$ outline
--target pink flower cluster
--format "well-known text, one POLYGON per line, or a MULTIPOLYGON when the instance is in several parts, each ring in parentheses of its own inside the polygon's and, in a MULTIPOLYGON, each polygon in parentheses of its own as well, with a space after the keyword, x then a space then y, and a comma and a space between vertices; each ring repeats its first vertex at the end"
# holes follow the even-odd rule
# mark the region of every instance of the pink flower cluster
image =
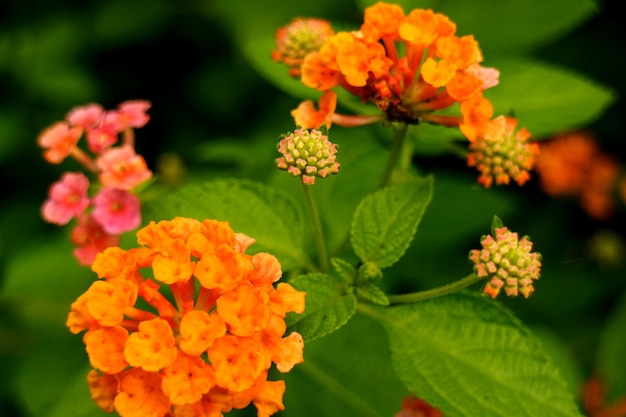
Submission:
POLYGON ((133 100, 121 103, 116 110, 106 110, 98 104, 90 104, 72 109, 63 120, 55 123, 43 131, 38 138, 38 143, 44 150, 44 159, 51 164, 59 164, 69 157, 75 158, 97 180, 96 194, 89 198, 90 180, 83 172, 65 172, 61 179, 50 186, 48 197, 42 207, 42 217, 48 222, 64 226, 76 217, 77 223, 71 234, 71 238, 76 247, 74 254, 81 264, 90 265, 98 252, 110 246, 118 246, 120 234, 137 228, 141 222, 140 202, 132 189, 151 178, 152 174, 142 156, 136 154, 134 146, 134 129, 142 127, 151 119, 147 112, 152 103, 144 100, 133 100), (81 137, 85 137, 87 150, 78 147, 81 137))

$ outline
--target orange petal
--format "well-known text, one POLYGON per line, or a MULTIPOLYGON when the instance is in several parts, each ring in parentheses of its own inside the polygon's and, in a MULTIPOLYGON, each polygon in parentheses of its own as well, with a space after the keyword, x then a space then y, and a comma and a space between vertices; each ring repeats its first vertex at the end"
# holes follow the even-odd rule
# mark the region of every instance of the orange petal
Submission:
POLYGON ((147 372, 139 368, 133 368, 129 372, 124 374, 120 380, 120 392, 116 397, 114 401, 114 406, 119 415, 125 417, 164 417, 169 411, 170 407, 170 403, 167 397, 162 393, 161 386, 161 378, 158 373, 147 372))
POLYGON ((95 368, 109 374, 114 374, 120 372, 126 368, 128 364, 124 358, 124 347, 128 337, 128 331, 119 325, 114 327, 104 327, 90 331, 85 334, 84 341, 91 365, 95 368))
POLYGON ((218 314, 214 312, 210 314, 204 311, 194 310, 185 314, 181 320, 180 325, 180 335, 179 346, 182 351, 190 355, 199 355, 206 351, 213 343, 216 338, 223 336, 226 332, 226 326, 223 320, 218 314))
POLYGON ((269 321, 271 313, 269 302, 269 297, 266 292, 250 285, 241 285, 231 291, 227 292, 217 299, 217 311, 220 316, 226 323, 231 334, 239 336, 251 336, 266 327, 269 321))
POLYGON ((217 385, 230 391, 239 392, 244 390, 252 386, 260 374, 266 369, 265 364, 265 358, 256 342, 249 338, 242 338, 230 335, 226 335, 216 340, 212 346, 208 349, 208 357, 215 371, 217 385))
POLYGON ((91 370, 87 376, 87 381, 91 394, 91 398, 98 406, 100 408, 106 412, 111 413, 114 411, 114 400, 118 392, 118 378, 114 375, 101 374, 95 370, 91 370))
POLYGON ((168 396, 172 404, 190 404, 201 400, 202 396, 210 390, 215 384, 215 375, 212 367, 204 361, 198 356, 190 356, 183 353, 179 352, 174 362, 169 366, 164 368, 162 372, 162 385, 163 393, 168 396))
POLYGON ((159 318, 141 322, 138 327, 138 332, 132 333, 128 338, 124 352, 124 356, 130 365, 142 368, 147 371, 158 371, 164 367, 170 365, 175 360, 177 352, 176 343, 172 330, 168 322, 159 318))
POLYGON ((254 404, 257 409, 257 417, 268 417, 277 412, 285 409, 282 399, 285 391, 285 385, 284 381, 265 381, 260 390, 257 396, 253 401, 254 404))

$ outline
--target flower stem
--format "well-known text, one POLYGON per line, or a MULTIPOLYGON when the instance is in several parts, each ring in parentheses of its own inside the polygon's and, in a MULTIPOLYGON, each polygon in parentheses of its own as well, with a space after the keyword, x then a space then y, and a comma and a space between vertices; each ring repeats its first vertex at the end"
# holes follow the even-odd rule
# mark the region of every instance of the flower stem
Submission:
POLYGON ((329 261, 320 218, 319 213, 312 194, 311 185, 302 183, 305 198, 311 217, 315 239, 317 247, 320 269, 323 272, 327 272, 329 268, 329 261))
POLYGON ((446 295, 460 290, 484 279, 484 277, 479 277, 473 273, 467 276, 449 284, 428 290, 413 293, 398 295, 389 295, 388 297, 390 304, 404 304, 417 302, 446 295))
POLYGON ((393 134, 391 150, 385 167, 379 183, 378 188, 383 188, 389 183, 394 169, 401 156, 408 126, 407 124, 393 124, 393 134))

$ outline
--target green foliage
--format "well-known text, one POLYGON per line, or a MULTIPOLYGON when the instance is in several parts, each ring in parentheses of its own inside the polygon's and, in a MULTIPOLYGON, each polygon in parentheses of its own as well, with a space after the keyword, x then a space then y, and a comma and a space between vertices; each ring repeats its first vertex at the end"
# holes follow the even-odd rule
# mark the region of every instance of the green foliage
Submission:
POLYGON ((491 100, 496 114, 512 115, 520 120, 520 127, 526 126, 535 138, 545 138, 555 132, 579 128, 588 124, 597 118, 614 100, 612 91, 601 85, 569 70, 559 68, 552 65, 527 59, 518 58, 514 59, 496 60, 489 63, 500 71, 500 84, 485 92, 485 96, 491 100))
POLYGON ((345 288, 339 285, 337 281, 329 275, 318 273, 313 273, 300 276, 289 281, 297 290, 306 292, 306 306, 304 314, 289 315, 286 321, 289 327, 287 332, 296 331, 301 334, 306 341, 317 339, 335 331, 347 323, 354 313, 356 305, 356 298, 353 294, 347 293, 345 288))
POLYGON ((365 262, 372 262, 383 268, 393 265, 404 253, 410 244, 417 229, 419 223, 432 197, 433 179, 429 177, 422 179, 417 179, 389 186, 365 198, 356 210, 351 229, 351 242, 357 255, 365 262))
POLYGON ((287 387, 284 401, 286 409, 282 412, 285 416, 312 417, 324 416, 333 417, 347 416, 390 417, 396 413, 403 397, 408 392, 393 371, 388 353, 388 348, 383 331, 375 322, 357 314, 341 329, 325 337, 306 344, 305 351, 306 361, 281 378, 285 379, 287 387))
POLYGON ((450 417, 471 415, 492 416, 580 416, 569 390, 541 344, 512 314, 500 305, 483 297, 460 293, 415 304, 373 309, 372 313, 386 330, 389 338, 393 365, 399 376, 410 390, 444 411, 445 415, 450 417))

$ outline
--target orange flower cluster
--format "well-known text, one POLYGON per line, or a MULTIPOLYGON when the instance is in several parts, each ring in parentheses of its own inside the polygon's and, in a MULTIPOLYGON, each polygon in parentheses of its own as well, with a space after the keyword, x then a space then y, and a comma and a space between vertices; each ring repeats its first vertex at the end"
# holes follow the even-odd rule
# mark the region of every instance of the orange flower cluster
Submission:
MULTIPOLYGON (((617 207, 613 194, 618 185, 620 169, 620 163, 614 158, 600 149, 593 134, 585 131, 575 131, 557 136, 541 144, 541 152, 535 168, 539 176, 540 186, 545 193, 553 196, 572 197, 578 199, 583 209, 592 217, 598 219, 605 219, 611 216, 617 207)), ((626 180, 622 180, 622 200, 626 203, 626 180)))
MULTIPOLYGON (((472 35, 459 37, 455 35, 456 25, 445 15, 425 9, 414 9, 407 16, 399 5, 379 2, 365 10, 364 21, 358 32, 339 32, 329 37, 320 47, 305 56, 300 68, 301 80, 306 86, 326 92, 338 86, 366 101, 374 102, 385 115, 386 120, 413 123, 423 121, 458 126, 462 122, 468 129, 481 130, 476 123, 484 121, 476 116, 474 107, 482 104, 482 91, 497 84, 498 72, 481 66, 482 54, 476 41, 472 35), (465 106, 462 118, 436 116, 432 113, 449 107, 456 103, 472 103, 465 106)), ((311 125, 300 125, 304 128, 317 128, 321 126, 313 121, 324 121, 322 116, 312 117, 305 115, 315 111, 312 103, 306 102, 293 112, 296 121, 311 120, 311 125)), ((322 101, 327 112, 334 112, 333 95, 325 94, 322 101)), ((349 121, 338 115, 332 120, 339 124, 359 124, 354 120, 349 121)), ((382 118, 365 117, 361 122, 368 123, 384 120, 382 118)))
POLYGON ((72 305, 67 322, 70 331, 76 334, 86 330, 83 339, 93 369, 87 377, 93 400, 106 412, 117 411, 121 417, 218 417, 234 408, 239 409, 254 403, 259 417, 265 417, 283 409, 282 398, 285 388, 284 381, 267 381, 268 370, 274 362, 279 372, 289 372, 294 365, 303 361, 303 339, 296 331, 284 338, 286 312, 303 312, 305 294, 284 283, 273 285, 282 275, 281 266, 275 257, 267 253, 248 255, 243 252, 255 241, 242 234, 235 234, 227 222, 212 220, 199 221, 180 217, 169 221, 152 222, 136 234, 141 247, 127 250, 112 246, 99 254, 91 267, 100 277, 72 305), (158 291, 163 283, 168 291, 158 291))
MULTIPOLYGON (((498 84, 499 72, 495 69, 481 66, 483 55, 473 35, 457 36, 455 23, 446 16, 429 9, 413 9, 407 15, 400 5, 378 2, 366 8, 360 30, 350 32, 342 31, 329 36, 327 31, 317 32, 325 41, 305 55, 297 72, 290 65, 290 75, 299 76, 302 84, 323 92, 317 108, 311 100, 304 101, 291 113, 297 126, 307 129, 315 129, 325 125, 328 129, 333 124, 350 127, 382 122, 398 122, 408 124, 429 123, 458 128, 471 143, 482 141, 479 146, 505 141, 505 147, 512 160, 503 160, 501 165, 514 167, 512 172, 499 175, 497 166, 485 173, 486 163, 475 162, 476 157, 470 156, 469 164, 481 170, 480 183, 490 186, 495 176, 497 184, 509 183, 511 178, 520 184, 527 181, 537 148, 526 143, 528 136, 526 130, 517 135, 511 128, 518 123, 513 119, 503 127, 503 116, 495 117, 492 103, 483 96, 483 91, 498 84), (332 89, 341 88, 367 102, 373 102, 382 113, 374 115, 345 115, 336 113, 337 93, 332 89), (441 112, 457 104, 462 115, 456 116, 441 112)), ((284 43, 283 39, 277 36, 278 54, 284 43)), ((278 31, 283 34, 289 26, 278 31)))

